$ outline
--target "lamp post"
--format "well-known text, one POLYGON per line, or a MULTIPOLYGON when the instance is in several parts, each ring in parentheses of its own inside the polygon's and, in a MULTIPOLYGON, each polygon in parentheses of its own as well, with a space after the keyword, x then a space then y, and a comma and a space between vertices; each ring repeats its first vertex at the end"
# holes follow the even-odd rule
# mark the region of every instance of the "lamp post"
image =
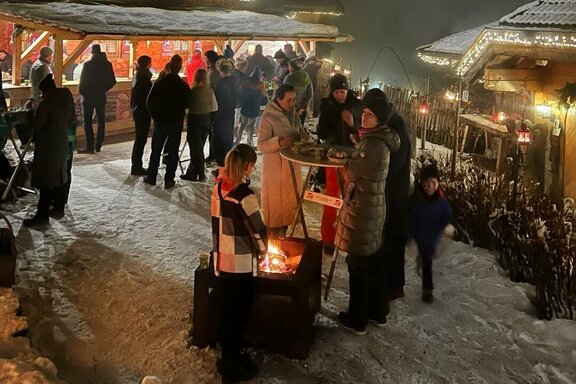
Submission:
POLYGON ((523 122, 520 128, 516 133, 517 135, 517 139, 516 152, 513 161, 512 178, 513 182, 513 186, 511 200, 510 204, 511 210, 514 210, 516 205, 517 190, 518 176, 520 164, 520 158, 528 145, 531 144, 532 139, 531 137, 531 133, 526 124, 523 122))
POLYGON ((460 76, 459 81, 459 90, 457 98, 456 122, 453 133, 454 139, 453 147, 452 151, 451 168, 451 173, 452 179, 455 175, 457 155, 459 138, 460 110, 461 106, 462 82, 463 84, 462 76, 460 76))
POLYGON ((421 144, 421 150, 425 150, 426 139, 427 137, 427 133, 428 117, 430 109, 427 103, 429 92, 429 84, 430 80, 429 76, 426 77, 425 94, 424 101, 420 105, 419 112, 424 115, 423 127, 422 131, 421 144))

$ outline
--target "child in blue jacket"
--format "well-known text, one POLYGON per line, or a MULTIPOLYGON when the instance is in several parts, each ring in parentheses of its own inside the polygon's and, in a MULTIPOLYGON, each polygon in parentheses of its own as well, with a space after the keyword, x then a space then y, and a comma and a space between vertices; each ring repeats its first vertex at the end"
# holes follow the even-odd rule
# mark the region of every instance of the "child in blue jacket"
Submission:
POLYGON ((443 189, 439 185, 439 174, 436 165, 429 164, 424 166, 420 172, 419 179, 419 183, 416 187, 411 212, 411 228, 413 236, 418 248, 419 255, 422 265, 422 300, 427 303, 433 303, 432 261, 436 251, 437 244, 445 228, 450 224, 452 215, 450 206, 443 189))

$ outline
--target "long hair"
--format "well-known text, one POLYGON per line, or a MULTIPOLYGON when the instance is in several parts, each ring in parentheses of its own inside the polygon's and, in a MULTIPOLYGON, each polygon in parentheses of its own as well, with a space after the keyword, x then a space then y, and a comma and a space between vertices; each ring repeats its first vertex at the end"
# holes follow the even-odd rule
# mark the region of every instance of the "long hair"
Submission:
POLYGON ((208 79, 207 72, 204 68, 200 68, 195 72, 192 87, 193 88, 200 86, 207 86, 208 84, 208 79))
POLYGON ((257 156, 255 150, 250 146, 246 144, 238 144, 226 154, 223 172, 225 176, 231 180, 234 188, 242 183, 245 171, 248 164, 257 162, 257 156))

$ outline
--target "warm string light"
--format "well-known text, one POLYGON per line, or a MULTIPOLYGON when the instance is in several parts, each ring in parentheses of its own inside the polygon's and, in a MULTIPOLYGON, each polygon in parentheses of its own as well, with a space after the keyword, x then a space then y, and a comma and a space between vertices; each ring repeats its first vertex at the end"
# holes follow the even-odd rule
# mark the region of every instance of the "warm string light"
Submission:
POLYGON ((454 59, 450 59, 441 57, 433 56, 420 53, 418 53, 418 57, 423 61, 430 64, 433 64, 441 66, 454 66, 456 65, 458 61, 454 59))
POLYGON ((491 43, 500 43, 516 45, 529 46, 548 47, 566 49, 576 49, 576 35, 572 34, 548 33, 536 33, 533 38, 529 38, 526 32, 512 31, 505 31, 485 30, 481 35, 476 44, 468 50, 457 69, 458 75, 464 75, 484 52, 491 43))

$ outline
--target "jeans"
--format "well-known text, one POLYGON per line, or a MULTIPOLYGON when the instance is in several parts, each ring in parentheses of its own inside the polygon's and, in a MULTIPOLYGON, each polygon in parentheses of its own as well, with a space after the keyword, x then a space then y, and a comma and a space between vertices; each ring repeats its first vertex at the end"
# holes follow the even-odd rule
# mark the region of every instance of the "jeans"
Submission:
POLYGON ((150 157, 149 165, 147 173, 147 177, 155 180, 157 175, 163 148, 168 152, 167 159, 165 177, 164 176, 165 181, 173 181, 175 177, 175 173, 178 165, 178 157, 179 149, 183 127, 183 120, 172 122, 163 122, 155 121, 155 125, 152 140, 152 151, 150 157))
POLYGON ((234 144, 236 145, 240 143, 242 138, 243 132, 246 131, 247 133, 247 144, 254 147, 253 139, 257 117, 248 117, 241 115, 240 119, 240 123, 238 129, 235 142, 234 144))
POLYGON ((131 161, 132 163, 132 169, 136 170, 143 168, 143 163, 142 159, 144 150, 146 144, 149 131, 151 124, 151 118, 146 110, 142 111, 137 109, 133 113, 133 117, 135 125, 135 140, 133 145, 131 161))
POLYGON ((205 170, 204 165, 204 146, 212 126, 210 114, 198 115, 193 115, 189 114, 187 121, 187 140, 190 152, 190 164, 186 173, 188 175, 199 176, 204 175, 205 170))
POLYGON ((105 111, 106 99, 105 95, 101 98, 83 98, 83 111, 84 127, 86 138, 86 149, 92 151, 96 148, 98 151, 103 144, 105 132, 105 111), (94 134, 92 125, 93 121, 93 111, 96 110, 98 125, 96 142, 96 146, 94 146, 94 134))

